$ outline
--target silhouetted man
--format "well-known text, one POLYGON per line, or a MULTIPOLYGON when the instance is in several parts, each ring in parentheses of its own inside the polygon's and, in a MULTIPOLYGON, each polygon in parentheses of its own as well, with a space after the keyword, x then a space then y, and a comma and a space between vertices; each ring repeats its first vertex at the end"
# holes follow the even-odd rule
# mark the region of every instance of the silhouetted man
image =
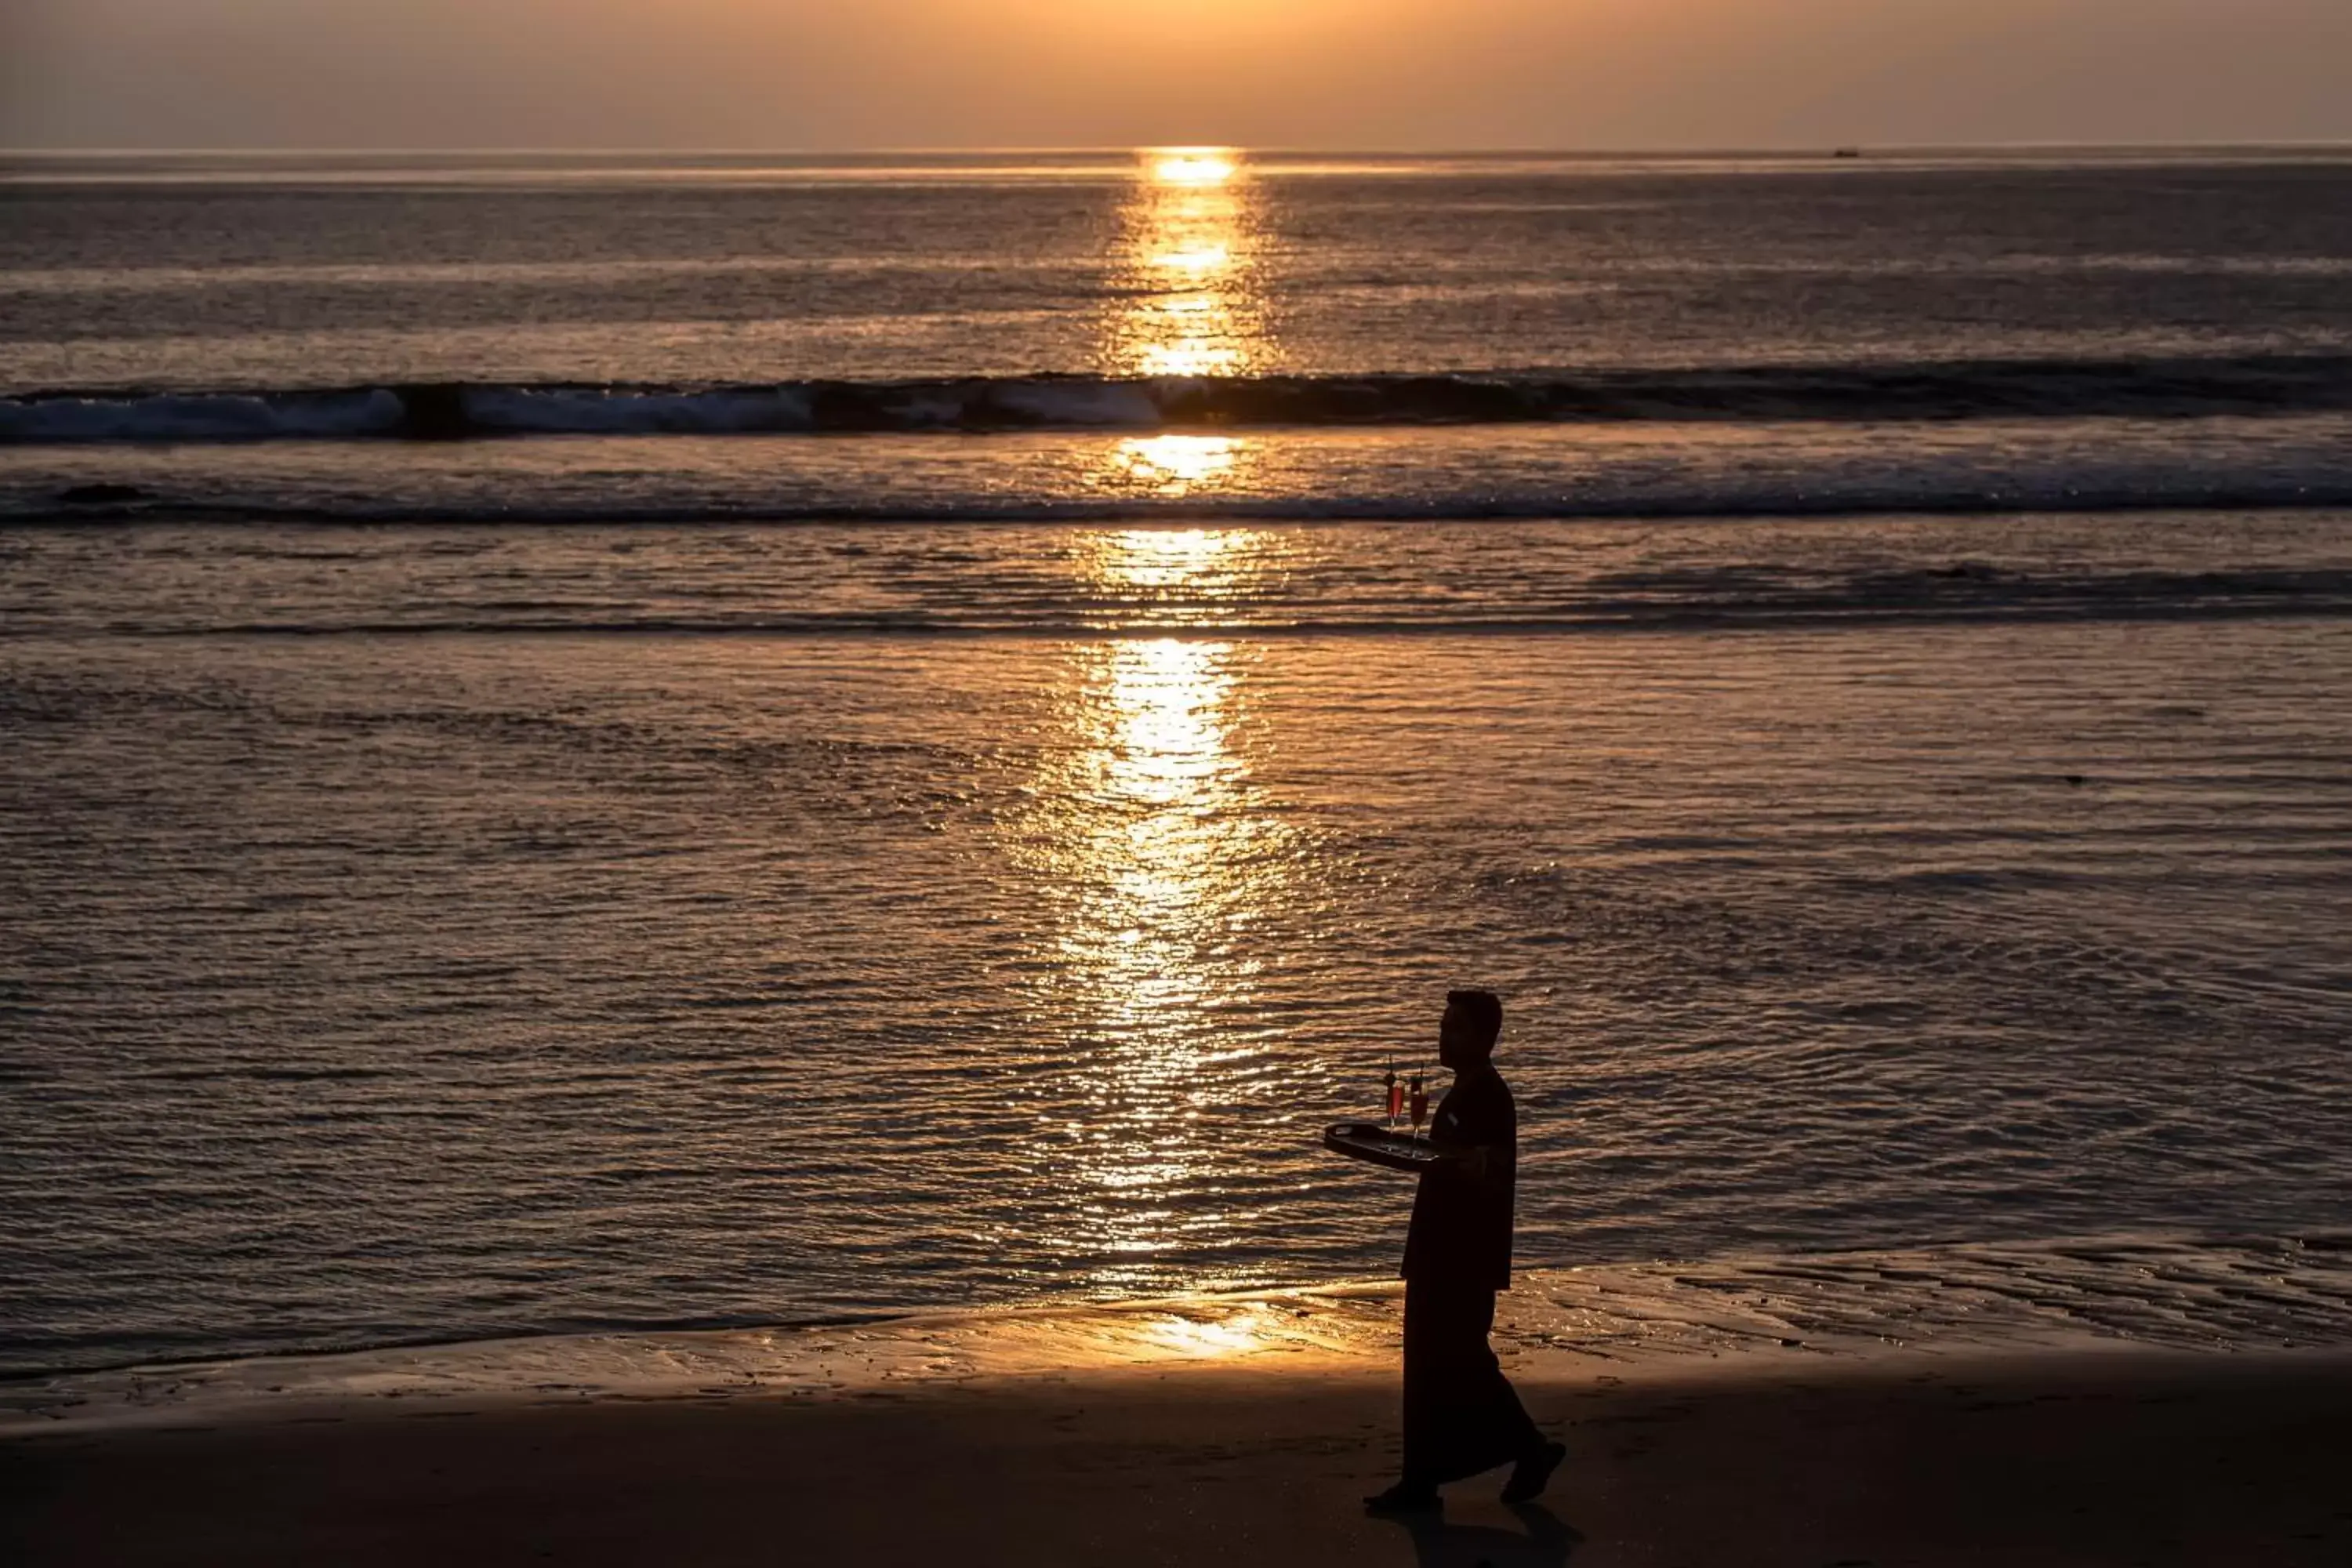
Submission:
POLYGON ((1430 1136, 1448 1159, 1421 1175, 1404 1254, 1403 1477, 1395 1486, 1365 1500, 1369 1510, 1388 1513, 1438 1508, 1438 1487, 1510 1462, 1516 1468, 1501 1496, 1519 1502, 1539 1495, 1567 1450, 1541 1436, 1511 1388, 1488 1344, 1497 1292, 1509 1288, 1516 1160, 1516 1115, 1511 1095, 1489 1059, 1502 1024, 1499 1000, 1487 991, 1450 992, 1440 1031, 1440 1062, 1454 1072, 1454 1084, 1437 1109, 1430 1136))

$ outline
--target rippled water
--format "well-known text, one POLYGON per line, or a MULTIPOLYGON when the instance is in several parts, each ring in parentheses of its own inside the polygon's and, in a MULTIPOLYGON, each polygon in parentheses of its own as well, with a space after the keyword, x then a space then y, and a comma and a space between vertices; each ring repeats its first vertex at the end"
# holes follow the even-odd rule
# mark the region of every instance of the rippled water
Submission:
POLYGON ((2352 162, 2339 151, 1792 159, 1327 158, 1197 150, 1172 153, 900 158, 21 158, 0 161, 0 519, 186 517, 518 521, 871 518, 1789 516, 1836 511, 2352 505, 2352 162))
MULTIPOLYGON (((1317 1282, 1392 1268, 1404 1193, 1318 1151, 1320 1124, 1367 1112, 1381 1072, 1424 1054, 1447 986, 1499 989, 1524 1125, 1522 1258, 1537 1265, 1697 1258, 1752 1284, 1763 1254, 2133 1235, 2339 1230, 2352 1194, 2352 164, 2340 153, 1746 160, 1320 159, 1196 151, 1044 159, 0 159, 0 1371, 605 1325, 669 1326, 1317 1282)), ((2277 1317, 2212 1315, 2245 1338, 2308 1330, 2334 1285, 2277 1317)))
POLYGON ((11 1367, 587 1326, 772 1321, 835 1311, 1239 1287, 1381 1274, 1393 1264, 1405 1193, 1317 1149, 1320 1123, 1367 1110, 1384 1067, 1424 1053, 1445 986, 1490 984, 1510 1010, 1503 1059, 1523 1109, 1522 1258, 1549 1263, 2102 1234, 2338 1226, 2352 1189, 2345 1044, 2352 960, 2352 649, 2341 515, 2313 512, 2178 517, 1214 528, 309 529, 250 524, 8 534, 0 646, 0 906, 11 911, 0 983, 0 1317, 11 1367))
POLYGON ((1176 376, 1793 363, 2351 351, 2352 159, 2335 149, 2243 153, 1640 160, 1531 156, 1355 159, 1238 153, 703 159, 12 157, 0 161, 0 388, 288 388, 454 380, 698 383, 1080 372, 1176 376))

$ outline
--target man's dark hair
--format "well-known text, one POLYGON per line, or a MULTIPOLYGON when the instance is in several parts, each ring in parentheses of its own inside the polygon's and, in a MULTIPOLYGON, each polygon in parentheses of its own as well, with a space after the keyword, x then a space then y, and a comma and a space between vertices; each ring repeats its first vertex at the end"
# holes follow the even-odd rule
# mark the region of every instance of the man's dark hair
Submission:
POLYGON ((1463 989, 1449 991, 1447 999, 1449 1006, 1460 1008, 1466 1018, 1475 1026, 1485 1047, 1490 1053, 1499 1035, 1502 1020, 1502 1010, 1499 999, 1494 993, 1482 990, 1463 989))

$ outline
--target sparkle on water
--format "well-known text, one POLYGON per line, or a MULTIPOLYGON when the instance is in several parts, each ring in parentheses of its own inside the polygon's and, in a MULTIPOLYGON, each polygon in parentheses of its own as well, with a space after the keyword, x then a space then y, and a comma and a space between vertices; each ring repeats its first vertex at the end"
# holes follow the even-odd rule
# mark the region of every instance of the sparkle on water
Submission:
POLYGON ((2126 557, 2104 520, 1826 521, 1780 528, 1509 525, 385 531, 229 530, 58 531, 28 539, 17 592, 57 626, 381 627, 405 605, 496 621, 519 574, 569 585, 577 615, 661 625, 698 601, 804 616, 814 636, 151 637, 40 632, 8 639, 5 881, 33 954, 25 1050, 39 1092, 0 1098, 0 1206, 23 1215, 33 1269, 0 1273, 0 1317, 49 1327, 0 1352, 0 1369, 439 1336, 1228 1290, 1389 1271, 1406 1195, 1323 1154, 1315 1127, 1372 1110, 1385 1065, 1409 1066, 1446 984, 1478 980, 1507 995, 1523 1128, 1520 1258, 1539 1264, 2190 1226, 2310 1226, 2340 1213, 2345 742, 2341 617, 1812 624, 1828 594, 1896 560, 1989 562, 1937 594, 2089 571, 2210 584, 2254 559, 2340 572, 2341 519, 2142 521, 2126 557), (1762 580, 1799 612, 1726 634, 1463 635, 1449 626, 1631 613, 1636 588, 1670 614, 1759 613, 1762 580), (875 638, 870 623, 960 626, 984 614, 1011 635, 875 638), (256 1240, 253 1192, 284 1217, 256 1240))
POLYGON ((1103 488, 1115 490, 1135 490, 1171 498, 1219 491, 1237 481, 1255 447, 1246 440, 1224 436, 1168 435, 1122 439, 1113 444, 1102 468, 1103 488))
POLYGON ((1153 176, 1160 184, 1212 186, 1230 183, 1238 172, 1238 163, 1231 150, 1201 148, 1197 149, 1166 149, 1154 155, 1153 176))
MULTIPOLYGON (((1391 1271, 1406 1194, 1324 1155, 1315 1126, 1370 1110, 1391 1054, 1423 1040, 1447 984, 1502 991, 1524 1126, 1519 1257, 1529 1265, 2338 1223, 2345 1203, 2347 529, 2342 514, 2009 515, 2024 496, 2326 493, 2343 481, 2337 422, 2011 418, 1885 426, 1759 419, 1510 428, 1143 429, 1117 389, 1046 388, 1085 430, 864 437, 15 448, 0 501, 102 481, 177 498, 384 506, 432 523, 333 531, 266 521, 18 531, 0 606, 0 902, 16 922, 0 1189, 25 1265, 1 1271, 0 1370, 444 1336, 1240 1289, 1391 1271), (637 520, 788 492, 823 527, 689 529, 637 520), (1885 518, 1873 509, 1989 495, 2004 514, 1885 518), (1367 507, 1413 523, 1202 525, 1367 507), (898 526, 973 507, 1085 525, 898 526), (1511 523, 1531 503, 1649 521, 1511 523)), ((299 203, 215 191, 218 223, 189 230, 184 197, 84 192, 19 248, 47 324, 12 356, 15 385, 192 388, 479 380, 724 384, 793 377, 1294 374, 2342 352, 2340 172, 1874 168, 1871 174, 1422 163, 1376 177, 1171 148, 1050 181, 953 167, 771 180, 824 219, 779 228, 773 192, 548 177, 426 203, 321 181, 299 203)), ((2204 1281, 2255 1272, 2231 1256, 2193 1290, 2252 1343, 2290 1321, 2204 1281)), ((1225 1311, 1163 1313, 1171 1352, 1212 1353, 1248 1325, 1225 1311)), ((1941 1273, 1889 1321, 1951 1297, 1941 1273)))
MULTIPOLYGON (((1175 1186, 1211 1175, 1221 1155, 1212 1144, 1232 1061, 1244 1056, 1219 1028, 1219 1016, 1249 1005, 1256 964, 1234 942, 1285 875, 1280 830, 1262 815, 1242 748, 1232 740, 1240 686, 1231 643, 1167 637, 1110 641, 1078 649, 1061 705, 1066 741, 1036 795, 1051 819, 1037 837, 1053 885, 1069 897, 1053 963, 1055 1010, 1076 1020, 1093 1043, 1076 1066, 1091 1114, 1073 1171, 1097 1195, 1079 1208, 1086 1235, 1071 1237, 1072 1250, 1141 1260, 1161 1256, 1232 1222, 1220 1206, 1177 1203, 1175 1186)), ((1120 594, 1184 591, 1247 558, 1255 537, 1248 530, 1138 530, 1100 536, 1088 570, 1103 591, 1120 594)), ((1091 1282, 1098 1289, 1140 1289, 1151 1276, 1114 1265, 1091 1282)))
POLYGON ((1149 155, 1121 213, 1114 311, 1106 337, 1107 368, 1116 374, 1176 377, 1251 374, 1267 367, 1275 353, 1266 301, 1253 258, 1262 223, 1258 201, 1237 157, 1189 151, 1149 155))

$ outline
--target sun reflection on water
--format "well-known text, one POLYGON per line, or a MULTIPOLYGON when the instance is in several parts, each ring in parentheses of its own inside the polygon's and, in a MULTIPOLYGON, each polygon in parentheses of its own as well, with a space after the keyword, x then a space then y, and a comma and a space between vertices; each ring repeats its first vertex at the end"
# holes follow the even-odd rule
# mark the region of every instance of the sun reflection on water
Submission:
MULTIPOLYGON (((1143 155, 1137 179, 1120 212, 1118 235, 1110 259, 1109 305, 1102 332, 1102 365, 1107 374, 1176 380, 1260 374, 1274 367, 1274 338, 1259 261, 1265 226, 1261 195, 1237 154, 1216 149, 1170 149, 1143 155)), ((1172 434, 1107 443, 1090 475, 1097 489, 1114 495, 1176 500, 1234 492, 1248 479, 1260 449, 1257 443, 1222 435, 1172 434)))
POLYGON ((1243 766, 1226 744, 1226 710, 1234 682, 1231 645, 1169 638, 1113 644, 1094 658, 1096 744, 1078 758, 1087 830, 1073 847, 1082 854, 1083 919, 1063 937, 1064 954, 1097 992, 1097 1016, 1118 1036, 1157 1036, 1171 1006, 1191 1007, 1207 994, 1202 956, 1214 942, 1213 919, 1223 889, 1220 858, 1237 826, 1232 816, 1246 787, 1243 766))
POLYGON ((1112 449, 1104 472, 1118 489, 1175 498, 1221 489, 1231 480, 1235 469, 1251 449, 1243 440, 1223 436, 1165 435, 1120 440, 1112 449))
MULTIPOLYGON (((1259 964, 1248 935, 1286 877, 1284 830, 1264 806, 1242 740, 1245 656, 1226 640, 1145 636, 1074 648, 1070 683, 1055 708, 1064 742, 1049 752, 1036 795, 1043 816, 1032 842, 1058 909, 1046 961, 1047 997, 1073 1040, 1067 1089, 1083 1105, 1074 1142, 1055 1158, 1063 1181, 1076 1189, 1068 1251, 1096 1258, 1088 1282, 1113 1290, 1166 1286, 1153 1261, 1231 1223, 1200 1188, 1230 1157, 1220 1145, 1249 1089, 1259 1047, 1232 1021, 1249 1005, 1259 964)), ((1256 537, 1248 530, 1139 530, 1095 538, 1087 569, 1100 590, 1146 596, 1234 571, 1256 537)))
POLYGON ((1227 150, 1212 148, 1171 148, 1153 155, 1152 174, 1158 184, 1173 185, 1210 186, 1226 184, 1238 174, 1238 164, 1227 150))
POLYGON ((1259 198, 1237 155, 1216 149, 1176 149, 1146 155, 1141 174, 1123 207, 1112 275, 1116 308, 1105 339, 1108 370, 1115 374, 1172 377, 1245 374, 1265 369, 1270 343, 1265 301, 1256 276, 1256 253, 1262 225, 1259 198))

